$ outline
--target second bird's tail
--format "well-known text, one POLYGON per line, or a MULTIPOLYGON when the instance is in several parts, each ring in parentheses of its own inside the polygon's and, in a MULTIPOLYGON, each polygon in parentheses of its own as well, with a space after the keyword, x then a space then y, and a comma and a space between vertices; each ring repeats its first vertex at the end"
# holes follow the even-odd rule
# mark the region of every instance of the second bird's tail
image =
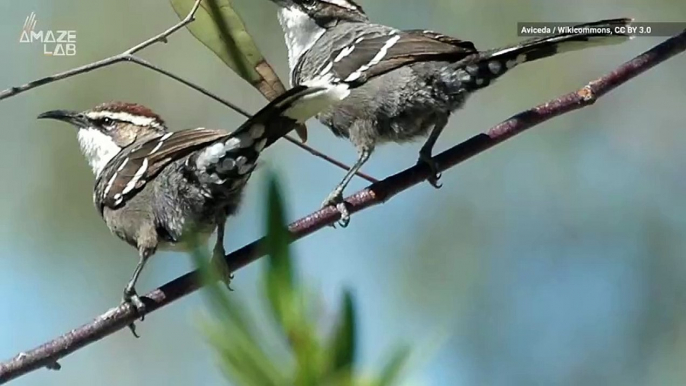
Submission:
POLYGON ((618 44, 630 39, 630 36, 623 32, 633 20, 628 18, 618 18, 577 25, 569 28, 570 31, 549 36, 530 39, 507 47, 481 52, 460 62, 458 71, 464 71, 459 75, 470 90, 483 88, 509 70, 520 64, 552 56, 560 53, 574 51, 593 47, 618 44))

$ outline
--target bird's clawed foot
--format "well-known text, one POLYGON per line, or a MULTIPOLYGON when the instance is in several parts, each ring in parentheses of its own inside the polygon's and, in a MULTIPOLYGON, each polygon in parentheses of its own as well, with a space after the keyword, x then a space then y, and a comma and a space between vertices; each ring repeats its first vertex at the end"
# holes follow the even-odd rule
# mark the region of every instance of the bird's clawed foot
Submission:
MULTIPOLYGON (((338 188, 332 192, 322 204, 321 207, 322 209, 329 206, 335 206, 340 214, 340 218, 337 223, 343 228, 348 227, 350 220, 350 215, 348 210, 347 205, 343 198, 342 190, 338 188)), ((330 225, 335 228, 335 225, 330 225)))
POLYGON ((424 164, 428 166, 431 171, 431 175, 427 178, 427 182, 429 182, 434 188, 439 189, 443 186, 439 181, 442 175, 439 171, 438 165, 437 164, 432 157, 430 153, 420 151, 419 156, 419 160, 418 158, 417 164, 424 164))
POLYGON ((233 273, 231 272, 225 259, 225 252, 222 246, 215 246, 212 257, 210 263, 219 274, 220 278, 224 282, 226 286, 229 291, 233 291, 230 285, 232 280, 234 277, 233 273))
MULTIPOLYGON (((128 286, 124 289, 123 302, 130 305, 134 307, 136 311, 140 318, 140 322, 144 320, 146 309, 145 305, 141 299, 137 294, 134 287, 128 286)), ((130 323, 128 327, 136 338, 140 337, 139 336, 136 331, 136 327, 134 323, 130 323)))

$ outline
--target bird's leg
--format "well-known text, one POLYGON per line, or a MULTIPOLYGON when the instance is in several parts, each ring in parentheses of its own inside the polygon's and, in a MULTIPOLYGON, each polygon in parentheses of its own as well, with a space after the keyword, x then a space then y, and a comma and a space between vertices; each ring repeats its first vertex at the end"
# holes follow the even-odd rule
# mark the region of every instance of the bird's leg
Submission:
POLYGON ((441 174, 436 163, 432 158, 432 150, 439 136, 447 124, 448 120, 448 116, 441 116, 435 123, 426 141, 419 152, 419 158, 417 163, 424 163, 431 169, 431 176, 426 180, 435 188, 439 189, 442 185, 438 182, 441 177, 441 174))
POLYGON ((358 157, 355 163, 347 172, 343 179, 329 195, 326 200, 322 203, 322 208, 331 205, 335 205, 341 216, 338 224, 342 227, 346 227, 349 223, 350 219, 350 215, 347 209, 346 204, 343 199, 343 192, 351 180, 355 175, 368 160, 371 154, 371 150, 367 148, 363 148, 358 150, 358 157))
MULTIPOLYGON (((123 294, 123 302, 130 304, 136 309, 141 321, 143 321, 146 308, 144 304, 136 292, 135 286, 142 271, 149 257, 153 254, 154 250, 147 248, 139 248, 139 261, 133 273, 132 277, 124 289, 123 294)), ((134 323, 130 323, 129 327, 134 336, 138 337, 134 323)))
POLYGON ((233 291, 230 284, 234 276, 226 263, 225 256, 226 255, 223 243, 226 219, 224 218, 218 222, 216 243, 213 250, 213 254, 210 263, 219 273, 222 280, 230 291, 233 291))

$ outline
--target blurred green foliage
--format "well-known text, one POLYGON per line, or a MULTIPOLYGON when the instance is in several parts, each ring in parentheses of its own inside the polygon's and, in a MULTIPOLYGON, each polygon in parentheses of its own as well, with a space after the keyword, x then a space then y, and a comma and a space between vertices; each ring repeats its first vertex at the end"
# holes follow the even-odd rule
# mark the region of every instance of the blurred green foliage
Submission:
POLYGON ((328 333, 320 333, 326 329, 317 322, 322 319, 314 306, 317 299, 298 278, 289 247, 289 234, 287 230, 284 203, 277 177, 273 174, 268 177, 265 205, 266 209, 266 240, 263 246, 268 255, 264 278, 263 296, 273 320, 272 325, 277 334, 260 334, 253 327, 260 324, 251 314, 243 301, 218 284, 219 276, 210 266, 203 248, 197 248, 193 256, 201 272, 213 319, 204 323, 204 330, 209 341, 218 353, 222 370, 233 384, 252 386, 275 385, 386 386, 398 384, 410 351, 404 348, 396 350, 376 376, 367 378, 355 372, 356 348, 356 314, 354 297, 349 291, 345 291, 335 323, 328 333), (272 336, 281 336, 289 350, 289 358, 280 357, 266 348, 275 346, 273 342, 266 341, 272 336))

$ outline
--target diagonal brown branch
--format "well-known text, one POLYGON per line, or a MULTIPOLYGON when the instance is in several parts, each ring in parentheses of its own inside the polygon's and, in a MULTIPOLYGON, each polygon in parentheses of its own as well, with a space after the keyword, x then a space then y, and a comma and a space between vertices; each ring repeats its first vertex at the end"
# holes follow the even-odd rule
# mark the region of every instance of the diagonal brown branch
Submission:
MULTIPOLYGON (((249 118, 250 114, 234 104, 224 99, 219 97, 205 89, 167 71, 162 69, 135 55, 139 51, 157 43, 166 43, 168 37, 192 22, 202 0, 196 0, 188 15, 178 23, 161 33, 134 46, 119 54, 94 62, 59 73, 0 91, 0 100, 9 98, 38 87, 122 62, 131 62, 150 69, 173 79, 217 101, 239 113, 249 118)), ((294 143, 300 148, 321 159, 347 171, 350 167, 332 158, 303 143, 299 143, 289 136, 288 141, 294 143)), ((358 171, 357 176, 373 183, 378 180, 358 171)))
MULTIPOLYGON (((477 135, 458 145, 434 157, 442 172, 536 125, 563 114, 591 105, 599 98, 624 83, 673 56, 686 50, 686 30, 617 68, 609 74, 591 82, 580 90, 565 95, 518 114, 492 128, 488 132, 477 135)), ((127 326, 138 318, 135 310, 126 304, 112 309, 88 323, 38 347, 0 364, 0 384, 42 367, 53 366, 60 359, 79 349, 127 326)), ((351 214, 382 203, 399 193, 424 181, 429 175, 429 170, 422 165, 412 167, 372 185, 346 198, 351 214)), ((154 311, 198 289, 199 285, 197 272, 191 272, 176 279, 147 294, 145 298, 148 312, 154 311)), ((294 222, 289 227, 293 242, 332 224, 339 219, 339 213, 334 207, 327 207, 294 222)), ((226 256, 227 261, 232 270, 237 270, 261 257, 259 245, 262 240, 258 240, 226 256)))

